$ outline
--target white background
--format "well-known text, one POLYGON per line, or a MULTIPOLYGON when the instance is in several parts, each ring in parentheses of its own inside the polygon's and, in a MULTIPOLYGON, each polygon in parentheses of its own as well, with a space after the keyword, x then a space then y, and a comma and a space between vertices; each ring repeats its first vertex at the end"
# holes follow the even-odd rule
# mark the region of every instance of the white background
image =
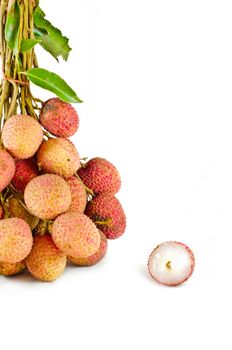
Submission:
MULTIPOLYGON (((122 190, 118 196, 124 205, 128 220, 128 227, 125 236, 118 240, 109 242, 108 257, 94 268, 68 268, 65 274, 54 284, 45 284, 34 281, 27 276, 10 279, 0 278, 0 347, 5 350, 78 349, 84 350, 149 349, 175 350, 194 349, 231 349, 231 289, 232 197, 232 45, 231 1, 183 0, 141 0, 81 0, 49 1, 41 0, 41 5, 50 20, 70 38, 73 49, 68 63, 57 64, 48 54, 39 49, 38 53, 41 66, 61 74, 76 90, 85 103, 77 107, 81 120, 81 126, 74 140, 82 157, 102 156, 112 161, 120 170, 123 182, 122 190), (183 287, 169 288, 158 285, 149 278, 146 268, 147 257, 157 244, 167 240, 182 240, 195 251, 197 265, 193 276, 183 287)), ((38 89, 36 94, 45 100, 52 95, 38 89)))

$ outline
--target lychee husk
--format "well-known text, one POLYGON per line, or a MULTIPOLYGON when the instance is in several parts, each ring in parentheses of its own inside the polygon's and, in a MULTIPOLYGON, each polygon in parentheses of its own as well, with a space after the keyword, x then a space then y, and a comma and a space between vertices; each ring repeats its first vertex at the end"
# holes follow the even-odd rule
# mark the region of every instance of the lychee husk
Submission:
POLYGON ((76 212, 80 213, 84 213, 87 202, 87 196, 85 188, 82 183, 79 179, 73 176, 66 179, 67 182, 70 188, 71 194, 71 204, 68 211, 71 212, 73 211, 76 212))
POLYGON ((10 263, 4 263, 0 262, 0 275, 7 276, 14 276, 19 274, 23 272, 26 268, 26 264, 25 260, 20 262, 12 264, 10 263))
POLYGON ((38 224, 40 219, 30 214, 21 203, 23 202, 13 196, 8 199, 8 208, 10 216, 10 217, 15 218, 20 218, 26 221, 32 230, 34 230, 38 224))
POLYGON ((5 150, 0 147, 0 192, 2 192, 10 183, 15 173, 15 164, 14 160, 10 154, 5 150))
POLYGON ((28 158, 30 159, 22 160, 17 160, 16 163, 16 167, 15 174, 11 182, 14 188, 17 192, 21 192, 23 193, 28 183, 34 178, 38 176, 39 176, 39 172, 37 164, 35 158, 28 158))

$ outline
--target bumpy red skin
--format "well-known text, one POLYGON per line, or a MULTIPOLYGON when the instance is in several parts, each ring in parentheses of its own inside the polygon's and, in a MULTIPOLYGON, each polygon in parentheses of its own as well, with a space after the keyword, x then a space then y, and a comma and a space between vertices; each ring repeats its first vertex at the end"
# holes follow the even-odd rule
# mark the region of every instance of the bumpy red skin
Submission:
POLYGON ((39 176, 39 171, 38 169, 36 160, 33 158, 29 158, 31 159, 21 160, 17 160, 16 163, 16 169, 15 174, 11 182, 17 192, 24 192, 25 189, 28 183, 34 178, 38 176, 39 176))
POLYGON ((73 107, 69 104, 62 101, 58 98, 52 98, 44 103, 43 106, 40 117, 40 121, 44 128, 48 130, 52 134, 58 137, 70 137, 74 135, 78 129, 79 125, 79 118, 77 113, 73 107))
POLYGON ((115 196, 108 194, 98 194, 92 201, 88 203, 86 209, 85 214, 91 218, 96 224, 99 229, 105 234, 108 239, 114 239, 118 238, 124 234, 126 227, 126 217, 123 209, 119 201, 115 196))
POLYGON ((4 218, 4 211, 2 207, 0 205, 0 220, 4 218))
POLYGON ((87 201, 87 196, 86 191, 83 185, 80 180, 73 176, 67 179, 66 180, 70 188, 72 200, 71 205, 68 211, 71 212, 73 211, 83 214, 86 207, 87 201))
POLYGON ((108 161, 102 158, 94 158, 90 160, 87 164, 78 171, 78 174, 87 187, 91 189, 95 194, 106 193, 116 194, 120 190, 121 184, 121 179, 118 171, 115 166, 108 161))
POLYGON ((0 192, 6 188, 10 183, 15 173, 15 164, 14 160, 10 154, 5 150, 0 148, 0 192))

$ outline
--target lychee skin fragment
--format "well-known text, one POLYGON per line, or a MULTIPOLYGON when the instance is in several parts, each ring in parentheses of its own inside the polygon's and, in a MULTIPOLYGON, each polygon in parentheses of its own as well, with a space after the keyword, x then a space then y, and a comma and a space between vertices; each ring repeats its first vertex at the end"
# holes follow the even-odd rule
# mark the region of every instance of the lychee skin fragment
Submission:
POLYGON ((27 206, 31 214, 43 220, 50 220, 54 219, 59 215, 67 211, 71 204, 71 194, 70 189, 67 183, 64 179, 59 176, 50 174, 46 174, 35 178, 31 181, 30 181, 25 190, 24 195, 24 199, 27 206))
POLYGON ((38 224, 39 223, 39 219, 36 217, 30 214, 16 198, 12 197, 10 197, 8 201, 8 207, 9 213, 12 218, 20 218, 27 222, 31 229, 32 230, 34 230, 38 224))
POLYGON ((11 182, 17 192, 24 192, 25 188, 30 181, 34 178, 38 176, 39 176, 39 171, 38 169, 36 160, 33 158, 28 158, 30 159, 22 160, 17 160, 16 163, 16 169, 15 174, 11 182))
POLYGON ((40 117, 40 121, 44 128, 48 130, 52 134, 58 137, 62 137, 66 138, 74 135, 78 129, 79 125, 79 118, 77 113, 71 104, 62 101, 58 98, 52 98, 45 102, 43 105, 40 117))
POLYGON ((118 171, 115 166, 108 161, 102 158, 94 158, 87 162, 78 172, 78 174, 86 186, 92 190, 95 194, 106 193, 116 194, 120 190, 121 184, 121 179, 118 171))
POLYGON ((16 263, 21 261, 25 259, 31 251, 32 245, 33 240, 31 231, 29 226, 24 220, 17 218, 6 219, 0 220, 0 261, 6 263, 16 263))
POLYGON ((42 142, 43 138, 43 133, 41 125, 37 121, 31 117, 27 115, 15 115, 8 119, 5 124, 3 128, 2 135, 2 141, 4 146, 15 158, 20 159, 26 159, 31 157, 35 154, 42 142))
POLYGON ((35 236, 33 245, 32 250, 26 260, 27 267, 31 274, 37 279, 44 282, 51 282, 55 280, 62 275, 65 269, 66 265, 66 255, 61 252, 55 245, 50 235, 43 236, 35 236))
POLYGON ((100 234, 97 228, 91 220, 87 216, 83 214, 79 214, 75 212, 69 212, 71 213, 66 213, 58 217, 55 221, 53 225, 51 234, 54 242, 59 249, 67 255, 78 258, 85 258, 92 255, 96 253, 99 248, 100 244, 100 234))
POLYGON ((87 196, 86 191, 83 185, 80 180, 79 180, 75 177, 70 177, 67 179, 66 180, 70 188, 72 200, 71 201, 71 205, 68 211, 70 212, 75 211, 73 212, 84 213, 87 202, 87 196))
POLYGON ((100 235, 101 239, 100 246, 96 252, 96 253, 88 257, 84 258, 78 258, 70 257, 69 255, 68 259, 74 264, 78 266, 91 266, 95 265, 103 259, 103 258, 106 254, 108 246, 108 242, 106 236, 99 230, 100 235))
POLYGON ((148 263, 148 269, 151 276, 154 279, 159 283, 168 286, 177 286, 187 281, 192 274, 194 270, 195 264, 195 259, 194 255, 192 251, 189 247, 182 243, 178 242, 166 242, 159 245, 154 249, 149 258, 148 263))
POLYGON ((72 142, 67 139, 61 138, 51 139, 43 142, 38 152, 38 163, 39 167, 41 167, 44 172, 58 175, 62 177, 67 178, 72 176, 76 173, 80 166, 80 160, 79 155, 75 147, 72 142))
POLYGON ((15 164, 14 160, 10 154, 5 150, 0 148, 0 192, 4 190, 10 183, 15 173, 15 164))
POLYGON ((99 229, 105 234, 108 239, 114 239, 118 238, 125 232, 126 226, 126 217, 123 209, 121 204, 118 199, 114 196, 109 194, 103 194, 105 193, 95 196, 92 201, 88 203, 85 212, 85 214, 91 218, 96 224, 99 229))
POLYGON ((20 262, 12 264, 10 263, 4 263, 0 262, 0 275, 7 276, 14 276, 19 274, 25 270, 26 268, 26 264, 25 260, 20 262))

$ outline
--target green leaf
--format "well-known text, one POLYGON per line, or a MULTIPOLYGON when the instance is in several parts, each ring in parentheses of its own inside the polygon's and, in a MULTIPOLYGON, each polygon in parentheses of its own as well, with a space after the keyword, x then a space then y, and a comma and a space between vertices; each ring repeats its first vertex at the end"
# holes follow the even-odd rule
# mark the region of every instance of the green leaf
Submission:
POLYGON ((53 73, 41 68, 33 68, 24 73, 32 83, 42 88, 50 91, 56 94, 59 98, 65 102, 70 103, 80 103, 82 102, 71 88, 61 77, 54 73, 53 73))
POLYGON ((61 31, 53 26, 49 21, 45 19, 45 14, 40 7, 37 7, 34 13, 34 22, 35 26, 34 30, 34 34, 36 38, 41 40, 40 45, 47 51, 56 59, 60 56, 66 61, 68 60, 69 54, 71 50, 69 43, 69 39, 62 35, 61 31))
POLYGON ((24 53, 30 50, 35 46, 40 43, 41 43, 41 40, 39 39, 24 39, 26 40, 22 40, 21 45, 20 52, 24 53))
POLYGON ((12 51, 13 49, 14 54, 17 55, 19 50, 19 46, 18 39, 19 35, 20 17, 20 10, 17 0, 12 6, 7 16, 6 24, 5 29, 5 38, 8 46, 12 51))

